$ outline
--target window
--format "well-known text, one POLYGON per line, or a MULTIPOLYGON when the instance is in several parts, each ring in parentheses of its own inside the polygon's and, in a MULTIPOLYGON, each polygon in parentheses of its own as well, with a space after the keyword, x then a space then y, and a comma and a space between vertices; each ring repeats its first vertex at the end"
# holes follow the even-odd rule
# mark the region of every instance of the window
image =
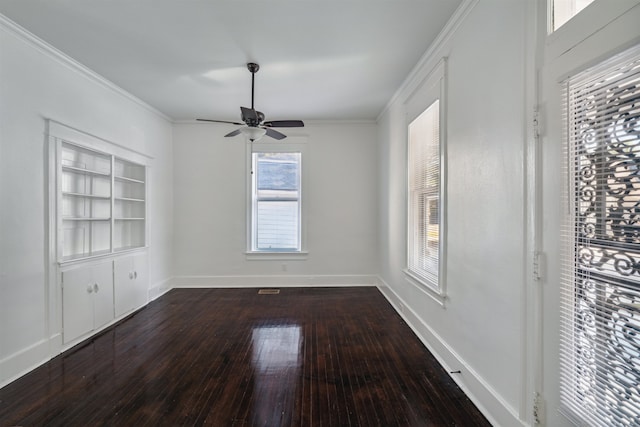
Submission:
POLYGON ((447 59, 443 58, 428 74, 425 79, 417 83, 414 90, 405 101, 407 121, 407 263, 404 271, 407 281, 425 293, 443 306, 446 298, 445 262, 446 232, 445 222, 446 200, 446 151, 445 103, 446 99, 446 69, 447 59))
POLYGON ((562 261, 561 318, 561 403, 578 424, 627 426, 635 425, 640 418, 640 287, 640 46, 571 78, 565 82, 565 154, 567 158, 567 188, 565 202, 568 215, 563 234, 565 255, 562 261))
POLYGON ((409 124, 408 165, 409 170, 408 195, 408 252, 407 257, 408 273, 434 290, 440 291, 439 279, 440 241, 440 195, 441 187, 440 172, 440 103, 438 99, 409 124))
POLYGON ((253 152, 252 156, 251 215, 251 252, 301 252, 301 152, 253 152))
POLYGON ((556 30, 594 1, 595 0, 551 0, 550 3, 552 10, 551 18, 552 22, 552 31, 556 30))

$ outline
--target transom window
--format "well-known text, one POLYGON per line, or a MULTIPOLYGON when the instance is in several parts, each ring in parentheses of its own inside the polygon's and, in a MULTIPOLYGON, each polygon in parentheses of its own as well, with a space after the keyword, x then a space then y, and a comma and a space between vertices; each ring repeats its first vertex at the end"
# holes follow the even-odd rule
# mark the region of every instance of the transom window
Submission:
POLYGON ((595 0, 550 0, 549 4, 552 9, 551 18, 551 30, 554 31, 567 22, 595 0))

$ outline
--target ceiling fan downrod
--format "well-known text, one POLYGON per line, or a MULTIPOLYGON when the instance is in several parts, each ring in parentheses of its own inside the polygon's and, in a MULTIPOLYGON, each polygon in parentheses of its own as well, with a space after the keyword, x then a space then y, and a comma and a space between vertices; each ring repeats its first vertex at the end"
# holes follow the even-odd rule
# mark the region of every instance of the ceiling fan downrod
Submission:
POLYGON ((259 69, 259 65, 256 63, 249 62, 247 65, 248 70, 251 72, 252 76, 251 100, 251 109, 255 111, 254 104, 254 90, 255 78, 255 74, 259 69))

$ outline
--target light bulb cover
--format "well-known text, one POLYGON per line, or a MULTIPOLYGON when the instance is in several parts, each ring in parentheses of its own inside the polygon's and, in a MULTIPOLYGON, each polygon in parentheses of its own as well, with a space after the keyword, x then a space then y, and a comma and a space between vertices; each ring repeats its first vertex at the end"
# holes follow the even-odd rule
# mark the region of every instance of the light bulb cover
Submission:
POLYGON ((252 141, 256 141, 263 137, 266 133, 266 129, 265 129, 258 127, 250 126, 246 126, 239 129, 243 135, 252 141))

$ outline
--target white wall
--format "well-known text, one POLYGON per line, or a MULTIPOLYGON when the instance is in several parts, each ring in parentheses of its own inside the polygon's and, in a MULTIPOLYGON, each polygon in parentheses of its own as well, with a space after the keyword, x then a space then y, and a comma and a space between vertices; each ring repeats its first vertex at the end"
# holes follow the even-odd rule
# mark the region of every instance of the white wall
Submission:
POLYGON ((54 301, 56 289, 49 289, 46 268, 47 247, 45 242, 47 202, 45 142, 45 119, 49 118, 108 140, 124 144, 153 157, 150 170, 149 218, 150 226, 150 282, 153 287, 170 278, 172 267, 172 142, 171 123, 160 115, 78 64, 49 48, 0 16, 0 385, 55 354, 55 345, 49 342, 50 337, 60 333, 59 301, 54 301))
POLYGON ((335 280, 350 283, 369 279, 361 277, 377 273, 377 175, 376 128, 375 123, 307 124, 305 128, 282 130, 292 137, 282 142, 304 140, 302 188, 303 218, 308 256, 303 260, 271 261, 246 259, 246 181, 248 174, 246 167, 247 145, 241 137, 229 138, 222 137, 233 128, 214 124, 178 124, 174 126, 175 188, 175 264, 176 285, 206 286, 217 285, 258 285, 267 283, 262 278, 259 284, 240 280, 233 281, 229 276, 274 276, 303 277, 310 282, 278 280, 278 284, 332 284, 335 280))
POLYGON ((560 247, 561 223, 563 216, 560 184, 563 180, 562 127, 561 87, 559 83, 567 77, 585 69, 640 41, 640 1, 636 0, 596 0, 593 4, 550 36, 546 35, 545 22, 546 10, 544 2, 540 2, 539 15, 540 19, 540 108, 542 120, 540 182, 542 192, 541 229, 541 248, 546 254, 547 264, 546 279, 543 285, 542 313, 543 337, 543 352, 542 394, 546 403, 547 422, 549 426, 566 426, 573 425, 560 411, 559 382, 559 321, 560 247))
POLYGON ((381 276, 388 288, 383 290, 446 367, 463 372, 453 376, 496 425, 518 425, 525 391, 523 350, 526 234, 525 189, 526 179, 524 166, 526 150, 525 98, 526 86, 525 68, 527 3, 522 1, 482 0, 478 2, 466 2, 417 70, 410 77, 379 120, 379 155, 381 276), (448 181, 446 274, 448 298, 444 308, 404 278, 402 271, 406 266, 406 123, 403 103, 443 56, 448 57, 447 92, 447 147, 448 181))

